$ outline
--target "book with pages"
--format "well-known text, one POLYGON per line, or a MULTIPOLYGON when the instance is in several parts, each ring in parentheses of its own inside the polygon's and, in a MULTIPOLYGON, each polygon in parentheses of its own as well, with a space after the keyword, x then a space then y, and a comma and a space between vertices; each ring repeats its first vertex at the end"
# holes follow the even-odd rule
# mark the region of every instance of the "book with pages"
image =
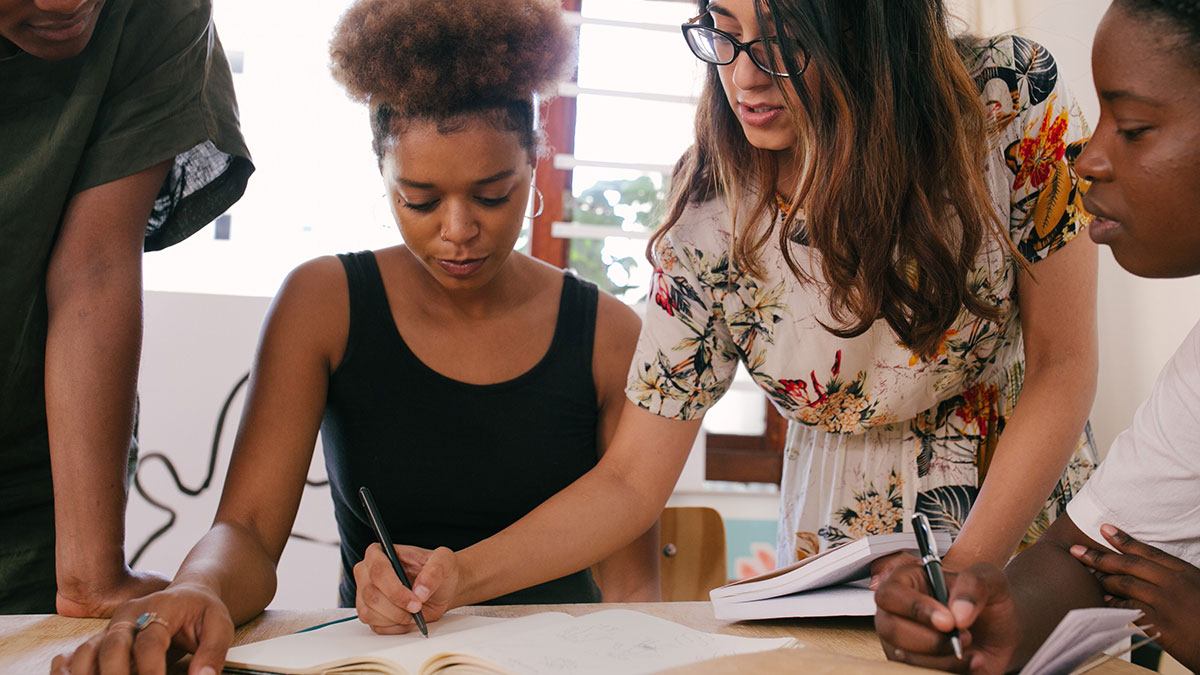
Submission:
MULTIPOLYGON (((916 537, 911 531, 867 536, 764 574, 725 585, 712 590, 710 596, 716 618, 726 620, 745 620, 796 617, 844 616, 864 616, 875 614, 874 593, 866 587, 872 562, 880 558, 898 552, 917 553, 916 537)), ((935 531, 935 541, 940 550, 948 549, 951 542, 949 533, 935 531)))

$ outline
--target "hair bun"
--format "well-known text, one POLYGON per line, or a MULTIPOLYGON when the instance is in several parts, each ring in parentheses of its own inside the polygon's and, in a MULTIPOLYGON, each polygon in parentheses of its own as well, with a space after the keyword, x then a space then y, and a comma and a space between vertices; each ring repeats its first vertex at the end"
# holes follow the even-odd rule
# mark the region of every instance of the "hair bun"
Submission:
POLYGON ((531 100, 535 94, 552 96, 556 83, 570 74, 575 62, 575 34, 565 22, 557 0, 359 0, 341 17, 330 44, 332 74, 355 100, 371 103, 385 102, 400 113, 446 113, 502 101, 531 100))

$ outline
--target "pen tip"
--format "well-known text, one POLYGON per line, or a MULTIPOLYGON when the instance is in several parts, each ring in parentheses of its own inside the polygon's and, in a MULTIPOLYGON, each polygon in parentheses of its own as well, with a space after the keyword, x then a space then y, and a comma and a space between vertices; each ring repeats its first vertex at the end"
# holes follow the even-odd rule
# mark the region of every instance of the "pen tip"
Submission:
POLYGON ((956 656, 959 661, 963 660, 963 652, 960 639, 956 637, 952 639, 952 645, 956 656))

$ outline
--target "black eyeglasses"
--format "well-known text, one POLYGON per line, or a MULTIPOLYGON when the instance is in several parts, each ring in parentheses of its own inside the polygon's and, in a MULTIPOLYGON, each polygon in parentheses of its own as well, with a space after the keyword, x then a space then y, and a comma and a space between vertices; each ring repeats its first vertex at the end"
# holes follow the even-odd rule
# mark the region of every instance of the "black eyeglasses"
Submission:
POLYGON ((703 62, 718 65, 728 65, 734 62, 742 51, 747 52, 755 66, 772 76, 785 77, 802 74, 807 67, 809 59, 808 53, 797 44, 793 46, 798 69, 795 73, 790 73, 785 70, 776 70, 772 63, 778 64, 778 68, 785 69, 780 41, 776 38, 762 37, 744 44, 725 32, 697 22, 707 17, 711 20, 711 15, 706 12, 690 20, 681 26, 686 41, 693 54, 703 62))

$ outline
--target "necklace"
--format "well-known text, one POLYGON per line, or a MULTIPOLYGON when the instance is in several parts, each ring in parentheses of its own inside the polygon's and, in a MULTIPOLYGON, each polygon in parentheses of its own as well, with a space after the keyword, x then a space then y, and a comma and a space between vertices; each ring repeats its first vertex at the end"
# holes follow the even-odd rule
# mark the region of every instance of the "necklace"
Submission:
MULTIPOLYGON (((794 242, 801 245, 808 246, 810 241, 808 230, 806 226, 806 218, 802 208, 793 221, 794 232, 790 235, 790 239, 794 242)), ((788 218, 791 212, 791 205, 779 192, 775 192, 774 196, 777 209, 777 223, 781 226, 788 218)))

